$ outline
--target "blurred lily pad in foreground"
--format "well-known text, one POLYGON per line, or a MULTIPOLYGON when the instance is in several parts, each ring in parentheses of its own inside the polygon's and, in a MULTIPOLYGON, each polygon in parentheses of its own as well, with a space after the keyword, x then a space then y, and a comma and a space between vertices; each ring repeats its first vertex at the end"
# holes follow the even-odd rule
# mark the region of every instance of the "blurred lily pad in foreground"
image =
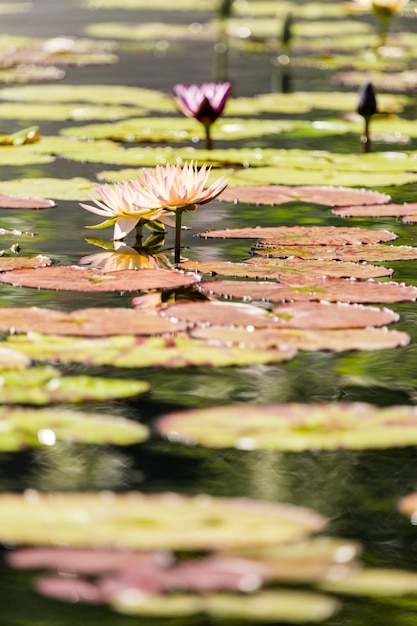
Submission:
MULTIPOLYGON (((38 409, 2 407, 0 411, 0 425, 2 432, 2 436, 0 440, 0 449, 4 451, 16 451, 30 447, 52 446, 59 442, 93 444, 105 444, 128 445, 141 442, 148 438, 148 429, 139 423, 121 418, 107 415, 72 412, 58 408, 38 409)), ((28 520, 30 524, 30 513, 28 520)))
POLYGON ((291 403, 279 405, 235 405, 183 411, 168 414, 160 418, 157 423, 157 430, 171 441, 216 448, 236 448, 244 450, 269 449, 297 452, 309 450, 376 449, 417 445, 417 408, 408 406, 396 406, 385 408, 379 408, 363 403, 353 403, 311 404, 291 403))
POLYGON ((5 493, 0 495, 2 515, 0 521, 0 540, 4 543, 17 543, 35 545, 65 544, 69 546, 153 549, 173 549, 177 550, 212 549, 265 545, 272 543, 285 543, 303 538, 324 528, 327 522, 326 518, 308 509, 289 505, 240 499, 224 499, 203 495, 191 497, 168 493, 146 495, 134 492, 118 494, 108 492, 90 493, 42 493, 30 490, 23 494, 5 493))

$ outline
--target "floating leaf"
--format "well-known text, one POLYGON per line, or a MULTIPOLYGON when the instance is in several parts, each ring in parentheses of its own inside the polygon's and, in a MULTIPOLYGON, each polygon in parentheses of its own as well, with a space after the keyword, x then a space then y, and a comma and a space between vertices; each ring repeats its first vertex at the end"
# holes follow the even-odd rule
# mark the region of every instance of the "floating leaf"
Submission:
POLYGON ((148 596, 144 599, 142 593, 134 593, 127 599, 122 596, 112 604, 112 608, 123 614, 152 618, 161 617, 182 617, 192 615, 204 615, 209 617, 211 621, 237 620, 247 622, 264 622, 268 623, 283 622, 289 623, 320 622, 330 617, 338 610, 338 603, 334 599, 324 595, 301 591, 278 591, 272 590, 249 595, 224 593, 220 594, 207 594, 203 596, 183 595, 179 594, 164 597, 163 602, 158 596, 153 598, 148 596))
POLYGON ((149 387, 148 383, 136 380, 101 378, 82 375, 76 376, 61 376, 59 371, 51 367, 25 368, 24 373, 12 370, 1 371, 0 404, 21 404, 42 405, 56 403, 75 403, 95 401, 103 401, 111 399, 131 397, 144 393, 149 387))
POLYGON ((98 105, 83 103, 74 104, 52 103, 18 103, 14 102, 12 107, 9 102, 0 104, 0 119, 9 119, 30 120, 67 121, 65 120, 80 121, 99 120, 108 121, 127 118, 133 115, 142 115, 146 113, 146 109, 137 106, 134 108, 126 106, 115 106, 98 105))
POLYGON ((14 83, 25 83, 41 81, 54 81, 63 79, 65 76, 65 71, 52 65, 49 65, 44 67, 31 64, 23 64, 23 63, 13 67, 1 68, 0 71, 0 83, 5 83, 9 84, 14 83))
POLYGON ((125 308, 94 308, 75 310, 70 313, 44 308, 30 307, 8 308, 0 308, 0 330, 8 332, 26 333, 31 332, 60 335, 85 336, 132 335, 153 335, 178 332, 187 329, 187 323, 175 322, 151 312, 142 311, 139 313, 134 310, 125 308))
POLYGON ((174 368, 198 366, 203 367, 224 367, 233 365, 242 366, 258 363, 273 363, 288 360, 294 357, 296 352, 293 348, 251 351, 235 347, 218 347, 210 345, 206 342, 185 338, 165 338, 153 337, 148 339, 131 336, 115 336, 99 339, 89 339, 73 337, 61 337, 52 335, 44 336, 32 334, 28 336, 18 335, 9 337, 8 341, 0 344, 0 348, 16 349, 38 360, 51 360, 59 362, 67 362, 84 363, 90 365, 110 365, 114 367, 159 367, 174 368))
POLYGON ((261 278, 278 280, 287 277, 296 279, 297 274, 302 276, 315 277, 331 276, 338 277, 371 278, 382 276, 390 276, 394 270, 368 264, 358 264, 340 261, 304 260, 295 258, 281 261, 268 259, 253 258, 241 263, 236 263, 221 261, 186 261, 181 264, 181 268, 185 270, 197 271, 201 273, 217 274, 227 276, 261 278))
POLYGON ((313 245, 281 245, 270 247, 256 247, 252 249, 252 252, 265 257, 297 257, 303 259, 313 259, 349 261, 379 261, 410 260, 417 259, 417 247, 407 246, 397 246, 378 244, 369 244, 367 245, 347 245, 335 246, 313 245))
POLYGON ((24 257, 16 256, 12 257, 0 256, 0 272, 7 272, 7 271, 25 268, 33 268, 47 266, 51 264, 51 259, 42 255, 38 255, 34 257, 24 257))
POLYGON ((294 302, 283 305, 273 306, 273 312, 279 319, 282 326, 290 328, 319 329, 358 328, 374 326, 381 326, 398 321, 399 317, 395 312, 385 308, 381 309, 357 304, 318 302, 294 302))
POLYGON ((27 355, 20 352, 14 350, 6 346, 0 347, 0 371, 4 370, 15 369, 19 370, 30 366, 31 362, 27 355))
POLYGON ((209 230, 198 235, 205 238, 242 239, 249 239, 268 240, 268 245, 273 246, 288 244, 304 246, 311 245, 326 245, 336 246, 348 244, 373 243, 396 239, 397 235, 388 231, 344 227, 306 226, 293 226, 259 227, 251 228, 251 227, 220 230, 209 230))
POLYGON ((285 348, 288 346, 307 351, 315 351, 328 350, 336 352, 351 350, 370 350, 394 348, 407 345, 411 339, 406 333, 395 331, 389 331, 385 328, 374 328, 317 330, 284 328, 280 329, 274 328, 249 330, 211 326, 207 328, 198 328, 191 331, 191 335, 199 339, 205 339, 213 342, 217 345, 237 345, 251 349, 285 348))
POLYGON ((0 133, 0 145, 11 145, 16 146, 26 144, 30 144, 39 141, 40 137, 39 130, 38 126, 34 126, 29 128, 23 129, 11 134, 6 134, 0 133))
POLYGON ((332 206, 359 205, 363 205, 388 202, 390 198, 388 195, 373 191, 361 190, 345 188, 302 186, 290 187, 282 185, 271 185, 269 186, 260 186, 234 187, 226 188, 221 195, 219 199, 233 201, 238 200, 246 203, 265 204, 276 205, 296 201, 300 201, 332 206))
POLYGON ((12 196, 10 195, 0 194, 0 208, 21 209, 42 209, 49 208, 55 206, 55 202, 54 201, 41 198, 29 198, 12 196))
POLYGON ((329 581, 320 585, 321 588, 334 593, 375 597, 385 597, 400 596, 417 593, 417 576, 416 572, 410 571, 380 568, 367 568, 351 572, 342 580, 334 581, 329 581))
POLYGON ((34 196, 46 196, 58 200, 86 200, 90 194, 94 193, 95 184, 87 179, 80 177, 69 179, 48 178, 36 177, 38 178, 17 179, 5 181, 0 181, 0 193, 10 194, 19 196, 23 195, 34 196))
POLYGON ((342 208, 337 208, 332 211, 333 213, 342 217, 387 217, 410 216, 417 215, 417 203, 406 203, 404 204, 397 204, 375 205, 356 207, 358 206, 346 206, 342 208))
POLYGON ((160 314, 175 320, 184 320, 203 327, 207 325, 250 328, 307 328, 311 329, 324 328, 348 328, 376 326, 380 326, 398 321, 399 316, 390 310, 354 304, 315 302, 295 302, 284 305, 274 306, 272 314, 264 309, 249 304, 214 301, 180 303, 161 310, 160 314))
MULTIPOLYGON (((31 446, 35 447, 50 446, 60 441, 90 444, 104 444, 129 445, 143 441, 148 438, 148 429, 139 423, 121 418, 105 415, 70 412, 62 409, 34 409, 1 407, 0 412, 0 421, 2 432, 0 443, 0 448, 5 451, 15 451, 31 446)), ((0 534, 5 537, 6 528, 0 522, 0 534)))
POLYGON ((0 274, 0 282, 9 283, 15 286, 20 286, 49 289, 78 291, 82 292, 141 291, 152 289, 170 289, 187 286, 197 283, 199 279, 195 274, 187 274, 174 270, 152 269, 130 270, 123 270, 112 272, 107 272, 74 266, 52 266, 30 270, 17 270, 0 274))
POLYGON ((281 504, 240 499, 223 499, 204 495, 190 497, 167 493, 146 495, 135 492, 120 494, 106 492, 93 494, 77 493, 52 493, 44 494, 31 490, 25 494, 2 493, 0 497, 2 515, 0 521, 0 540, 4 543, 15 543, 46 545, 61 543, 74 546, 156 549, 171 548, 177 550, 210 549, 290 542, 323 529, 327 519, 308 509, 281 504))
POLYGON ((287 301, 320 301, 358 303, 388 303, 408 301, 413 301, 417 299, 417 288, 393 282, 380 283, 370 280, 364 282, 347 279, 326 278, 321 280, 298 282, 301 284, 283 284, 270 282, 216 281, 204 282, 200 284, 201 290, 206 293, 226 297, 244 298, 246 301, 255 300, 276 302, 287 301))
POLYGON ((381 408, 362 403, 335 403, 326 404, 308 404, 294 403, 278 405, 251 405, 246 404, 182 411, 168 414, 158 420, 157 430, 172 441, 217 448, 236 448, 245 450, 260 449, 272 449, 299 452, 308 450, 379 449, 416 445, 417 439, 417 407, 405 406, 397 406, 381 408))
POLYGON ((122 104, 136 106, 159 111, 175 111, 172 100, 169 96, 160 91, 133 86, 121 85, 102 85, 98 84, 78 85, 58 84, 60 85, 43 85, 17 86, 7 87, 1 91, 0 98, 8 100, 19 101, 64 103, 66 102, 111 105, 118 105, 122 104))

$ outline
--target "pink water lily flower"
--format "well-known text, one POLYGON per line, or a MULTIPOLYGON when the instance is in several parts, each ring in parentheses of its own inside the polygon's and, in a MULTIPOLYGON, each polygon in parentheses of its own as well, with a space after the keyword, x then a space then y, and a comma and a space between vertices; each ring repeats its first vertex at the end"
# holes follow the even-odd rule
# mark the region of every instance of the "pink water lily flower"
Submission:
POLYGON ((227 186, 227 181, 222 177, 206 188, 207 183, 211 168, 204 165, 199 169, 193 161, 182 166, 176 165, 157 166, 153 169, 144 169, 142 175, 136 183, 132 181, 139 193, 144 196, 151 205, 156 203, 168 210, 173 211, 194 210, 198 204, 204 204, 217 197, 227 186))
POLYGON ((211 148, 210 126, 216 121, 223 111, 230 92, 231 86, 229 82, 211 82, 200 85, 192 84, 190 85, 181 83, 174 86, 173 90, 176 97, 176 102, 179 109, 185 116, 194 118, 203 124, 206 133, 207 147, 211 148))
POLYGON ((160 202, 154 197, 141 194, 139 189, 138 189, 131 180, 111 185, 107 184, 97 184, 95 189, 100 199, 92 199, 97 206, 81 203, 81 207, 91 212, 106 218, 104 222, 86 228, 95 229, 104 228, 114 225, 114 239, 119 240, 123 238, 136 227, 140 220, 147 222, 157 221, 172 226, 176 224, 169 218, 160 202))
POLYGON ((180 260, 182 212, 195 210, 199 204, 204 204, 217 197, 227 186, 227 181, 222 177, 206 188, 211 169, 204 165, 199 169, 196 163, 191 161, 183 166, 175 165, 158 166, 152 170, 145 168, 136 183, 135 187, 142 196, 146 197, 151 205, 159 204, 166 209, 176 213, 175 261, 177 264, 180 260))

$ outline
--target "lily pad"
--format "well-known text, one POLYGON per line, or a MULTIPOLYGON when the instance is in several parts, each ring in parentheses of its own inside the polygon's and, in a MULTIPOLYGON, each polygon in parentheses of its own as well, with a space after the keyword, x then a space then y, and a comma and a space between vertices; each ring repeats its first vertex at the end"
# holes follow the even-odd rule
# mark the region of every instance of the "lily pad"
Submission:
POLYGON ((198 366, 207 367, 245 366, 258 363, 273 363, 288 360, 295 356, 296 350, 292 348, 250 351, 235 347, 215 347, 206 342, 187 338, 167 338, 153 337, 146 339, 133 336, 115 336, 99 339, 71 337, 62 337, 51 335, 13 335, 6 342, 0 343, 0 349, 5 348, 19 351, 38 360, 52 360, 58 362, 84 363, 90 365, 110 365, 114 367, 156 367, 177 368, 198 366))
POLYGON ((135 492, 117 494, 108 492, 98 493, 52 493, 44 494, 31 490, 23 494, 4 493, 0 495, 0 504, 3 512, 0 521, 0 540, 4 543, 19 543, 37 545, 63 544, 71 546, 156 549, 172 548, 176 550, 211 549, 288 542, 302 538, 325 527, 327 519, 309 509, 276 503, 239 499, 223 499, 204 495, 190 497, 167 493, 146 495, 135 492))
POLYGON ((263 449, 270 449, 300 452, 308 450, 377 449, 415 445, 417 440, 417 411, 415 407, 407 406, 397 406, 381 408, 362 403, 335 403, 326 404, 308 404, 294 403, 278 405, 252 405, 244 404, 176 412, 168 414, 158 420, 157 430, 171 441, 217 448, 236 448, 244 450, 263 449))
POLYGON ((51 259, 42 255, 38 255, 34 257, 26 257, 14 256, 12 257, 0 256, 0 272, 4 272, 17 269, 42 267, 47 266, 51 264, 51 259))
POLYGON ((272 247, 266 246, 253 248, 252 252, 265 257, 297 257, 303 259, 315 259, 349 261, 382 261, 405 260, 417 259, 417 247, 407 246, 396 246, 380 244, 369 244, 367 245, 347 245, 335 246, 313 245, 279 245, 272 247))
POLYGON ((333 304, 321 302, 295 302, 284 305, 273 306, 272 313, 262 308, 247 304, 216 301, 192 302, 175 304, 165 309, 161 310, 160 314, 174 320, 182 320, 204 327, 212 325, 216 326, 241 327, 252 330, 256 328, 307 328, 311 329, 326 328, 356 328, 374 326, 380 326, 398 321, 399 316, 390 310, 360 305, 354 305, 338 303, 333 304))
POLYGON ((333 593, 375 597, 375 598, 382 597, 402 596, 417 593, 417 576, 416 572, 411 571, 379 568, 365 568, 354 572, 350 572, 343 580, 335 581, 329 581, 320 585, 321 588, 333 593))
POLYGON ((265 240, 269 240, 267 245, 272 246, 288 244, 304 246, 311 245, 334 246, 363 243, 367 244, 397 239, 397 234, 387 231, 345 227, 305 226, 293 226, 259 227, 251 228, 251 227, 220 230, 208 230, 198 235, 205 238, 240 239, 259 239, 265 245, 265 240))
POLYGON ((26 195, 30 197, 35 196, 46 196, 58 200, 86 200, 90 194, 94 193, 95 183, 87 179, 80 177, 69 179, 47 178, 39 177, 35 178, 7 180, 0 181, 0 193, 19 196, 26 195))
POLYGON ((140 115, 145 113, 146 109, 142 108, 137 105, 134 109, 132 107, 116 105, 110 106, 81 103, 75 104, 49 103, 18 103, 14 102, 12 108, 9 102, 5 103, 0 103, 0 119, 43 120, 54 121, 63 120, 81 121, 98 120, 109 121, 131 117, 133 115, 140 115))
POLYGON ((180 264, 182 269, 190 271, 196 271, 201 273, 228 276, 272 279, 279 280, 293 277, 295 281, 297 275, 312 277, 322 277, 326 276, 341 277, 368 278, 391 275, 393 270, 369 264, 358 264, 340 261, 304 260, 298 258, 283 260, 253 258, 241 263, 235 263, 223 261, 186 261, 180 264))
POLYGON ((30 358, 26 355, 22 353, 5 346, 0 349, 0 371, 5 369, 7 370, 14 369, 18 370, 26 368, 30 366, 31 362, 30 358))
POLYGON ((321 301, 355 303, 387 303, 413 301, 417 299, 417 288, 393 282, 379 283, 372 280, 364 281, 345 279, 326 278, 321 280, 299 282, 299 284, 285 284, 269 282, 229 281, 220 281, 201 282, 200 287, 204 293, 226 297, 242 298, 247 301, 254 300, 275 302, 294 301, 321 301))
POLYGON ((17 101, 24 101, 44 103, 52 102, 57 103, 83 103, 105 105, 129 105, 159 111, 174 111, 175 109, 171 98, 160 91, 133 86, 121 85, 104 85, 96 84, 82 85, 74 84, 70 85, 66 84, 52 85, 46 85, 14 86, 5 88, 1 91, 0 98, 3 99, 17 101))
POLYGON ((37 142, 40 138, 39 129, 36 125, 32 127, 17 131, 15 133, 9 134, 0 133, 0 145, 7 146, 11 145, 16 146, 26 144, 31 144, 37 142))
POLYGON ((48 208, 55 206, 55 202, 51 200, 40 198, 29 198, 0 194, 0 208, 21 209, 36 209, 36 210, 48 208))
POLYGON ((187 286, 197 283, 200 279, 194 274, 186 274, 176 270, 151 269, 131 270, 123 270, 112 272, 104 272, 78 266, 52 266, 37 269, 17 270, 0 274, 0 282, 27 287, 85 292, 105 292, 146 291, 150 289, 170 289, 187 286))
POLYGON ((327 619, 336 612, 339 607, 338 602, 328 596, 302 591, 278 591, 272 590, 244 596, 236 594, 207 594, 203 596, 183 595, 179 594, 165 597, 162 603, 160 598, 148 597, 144 599, 141 593, 133 593, 128 599, 124 598, 123 594, 112 604, 112 608, 123 614, 145 617, 180 617, 192 615, 204 615, 209 617, 211 621, 237 620, 247 622, 264 622, 268 623, 281 622, 289 623, 320 622, 327 619))
MULTIPOLYGON (((142 118, 132 118, 125 120, 116 121, 110 124, 95 124, 78 127, 70 127, 62 130, 63 136, 71 136, 86 139, 110 139, 114 141, 131 142, 150 142, 154 143, 196 141, 204 139, 204 129, 201 124, 192 119, 176 117, 167 118, 146 116, 142 118)), ((213 140, 230 140, 263 136, 274 137, 282 132, 291 130, 297 122, 286 120, 247 120, 243 118, 229 118, 218 122, 212 127, 213 140)))
POLYGON ((342 208, 337 208, 332 211, 333 213, 342 217, 383 217, 416 216, 417 214, 417 203, 406 203, 402 204, 391 204, 381 205, 359 206, 345 206, 342 208))
POLYGON ((26 368, 23 372, 12 370, 5 370, 1 372, 0 404, 18 404, 43 405, 55 403, 74 403, 98 401, 136 396, 148 390, 149 384, 143 381, 92 377, 84 375, 74 376, 61 376, 60 372, 53 367, 26 368))
POLYGON ((71 412, 61 409, 36 409, 1 407, 0 412, 0 421, 2 433, 0 448, 4 451, 16 451, 28 447, 38 447, 55 445, 58 441, 101 445, 106 444, 129 445, 143 441, 148 438, 148 429, 139 423, 121 418, 104 415, 71 412))
POLYGON ((29 308, 25 307, 15 308, 0 308, 0 330, 8 332, 26 333, 31 332, 60 335, 85 336, 132 335, 153 335, 183 331, 187 328, 187 323, 175 322, 170 318, 163 318, 155 313, 143 311, 139 313, 132 309, 122 308, 93 308, 76 310, 69 313, 50 309, 33 307, 29 308))
POLYGON ((15 83, 26 83, 42 81, 54 81, 63 79, 65 76, 65 72, 63 69, 50 65, 44 67, 31 64, 19 64, 14 67, 2 68, 0 70, 0 83, 4 83, 8 84, 15 83))
POLYGON ((220 199, 224 200, 235 201, 237 200, 248 203, 263 204, 269 204, 273 205, 296 201, 310 202, 316 204, 335 206, 358 205, 363 205, 388 202, 390 198, 388 195, 373 191, 361 190, 345 188, 323 187, 306 187, 300 186, 294 187, 290 187, 282 185, 269 185, 271 186, 245 187, 236 187, 226 188, 221 194, 220 199))
POLYGON ((307 351, 321 351, 326 350, 336 352, 352 350, 366 350, 389 349, 407 345, 411 339, 406 333, 395 331, 388 331, 386 327, 380 328, 339 329, 323 330, 298 329, 286 328, 280 329, 274 328, 249 330, 211 326, 207 328, 199 328, 191 331, 191 335, 196 338, 211 341, 218 345, 238 345, 242 348, 253 349, 284 348, 288 346, 307 351))

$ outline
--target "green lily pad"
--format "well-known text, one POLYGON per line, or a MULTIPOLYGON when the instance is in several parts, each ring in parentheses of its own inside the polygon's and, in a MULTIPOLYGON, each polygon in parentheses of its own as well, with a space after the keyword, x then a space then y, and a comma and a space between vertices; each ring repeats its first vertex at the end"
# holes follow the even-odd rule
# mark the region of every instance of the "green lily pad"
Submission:
POLYGON ((321 588, 333 593, 354 595, 376 597, 383 597, 400 596, 417 593, 417 576, 416 572, 410 571, 380 568, 365 568, 354 572, 350 572, 343 580, 333 581, 329 581, 320 585, 321 588))
POLYGON ((199 287, 204 293, 226 297, 242 298, 246 301, 255 300, 271 302, 298 301, 321 301, 355 303, 387 303, 413 301, 417 299, 417 287, 391 282, 379 283, 372 280, 364 281, 353 281, 349 279, 330 278, 306 280, 300 279, 289 283, 237 281, 216 281, 202 282, 199 287))
POLYGON ((121 85, 103 85, 97 84, 81 85, 71 84, 48 85, 31 85, 6 87, 1 91, 0 98, 8 100, 47 103, 51 102, 58 103, 83 103, 110 106, 129 105, 161 112, 174 111, 175 107, 171 98, 160 91, 133 86, 121 85))
POLYGON ((263 449, 270 449, 300 452, 308 450, 379 449, 415 445, 417 440, 417 412, 415 407, 403 406, 380 408, 361 403, 345 404, 336 402, 328 404, 313 404, 251 405, 245 404, 183 411, 168 414, 160 418, 157 423, 157 430, 171 441, 217 448, 236 448, 244 450, 263 449))
POLYGON ((15 132, 11 134, 0 133, 0 145, 8 146, 11 145, 18 146, 16 145, 31 144, 37 142, 40 138, 39 129, 36 125, 32 127, 23 129, 15 132))
POLYGON ((411 339, 406 333, 395 331, 388 331, 386 327, 381 328, 329 329, 319 330, 286 328, 250 329, 242 329, 211 326, 207 328, 197 328, 191 331, 191 335, 196 338, 211 341, 217 345, 238 345, 243 348, 250 349, 258 349, 279 348, 288 346, 307 351, 321 351, 326 350, 336 352, 341 352, 351 350, 366 350, 391 349, 407 345, 411 339))
MULTIPOLYGON (((404 71, 392 73, 386 72, 382 73, 378 72, 368 72, 367 79, 373 84, 376 89, 380 90, 387 89, 393 91, 393 90, 411 92, 415 90, 417 86, 417 71, 412 69, 408 69, 404 71)), ((338 73, 332 76, 332 80, 337 83, 350 86, 359 86, 363 84, 363 72, 359 71, 351 70, 338 73)))
POLYGON ((93 23, 86 26, 85 30, 88 35, 92 37, 111 39, 131 40, 135 42, 151 40, 173 41, 177 40, 192 41, 198 41, 202 40, 209 41, 214 40, 216 33, 213 25, 197 23, 198 24, 179 24, 171 22, 168 30, 165 22, 122 23, 114 22, 104 22, 100 23, 93 23))
POLYGON ((31 362, 30 358, 26 355, 22 353, 5 346, 0 349, 0 372, 4 370, 15 369, 19 370, 30 366, 31 362))
POLYGON ((314 302, 294 302, 284 305, 273 306, 272 314, 263 308, 244 303, 224 302, 212 300, 208 301, 179 303, 162 310, 160 314, 174 320, 182 320, 202 326, 213 326, 242 327, 251 331, 256 328, 307 328, 312 329, 349 328, 375 326, 380 326, 398 321, 399 316, 390 310, 360 305, 354 305, 338 303, 314 302))
POLYGON ((55 403, 76 403, 94 401, 99 401, 136 396, 148 390, 149 384, 143 381, 114 379, 85 376, 61 376, 59 371, 51 367, 25 368, 23 372, 12 370, 1 371, 0 404, 18 404, 43 405, 55 403))
POLYGON ((144 441, 148 436, 148 428, 136 422, 117 417, 104 415, 72 412, 61 409, 36 409, 1 407, 0 412, 0 426, 2 433, 0 448, 4 451, 16 451, 28 447, 38 447, 55 445, 58 441, 101 445, 110 443, 118 445, 129 445, 144 441))
POLYGON ((207 594, 203 596, 183 595, 179 594, 164 597, 163 602, 159 596, 143 598, 143 593, 133 593, 127 597, 122 596, 112 603, 112 608, 121 613, 128 615, 145 617, 181 617, 193 615, 204 615, 209 617, 211 621, 237 620, 247 622, 264 622, 268 623, 281 622, 289 623, 320 622, 327 619, 339 609, 337 601, 327 596, 310 592, 294 591, 265 591, 255 594, 248 595, 228 594, 207 594))
POLYGON ((269 257, 297 257, 303 259, 331 259, 343 261, 377 261, 410 260, 417 259, 417 247, 407 246, 396 246, 380 244, 357 245, 345 245, 335 246, 313 245, 304 246, 302 245, 279 245, 271 247, 267 246, 253 248, 252 251, 258 255, 269 257))
POLYGON ((21 196, 23 195, 40 197, 45 196, 58 200, 86 200, 90 194, 94 194, 95 183, 87 179, 80 177, 69 179, 48 178, 36 177, 38 178, 17 179, 4 181, 0 181, 0 193, 21 196))
POLYGON ((15 286, 20 286, 49 289, 85 292, 107 292, 146 291, 150 289, 170 289, 192 285, 200 281, 196 274, 186 273, 175 270, 152 269, 130 270, 123 270, 108 272, 75 266, 51 266, 31 269, 16 270, 0 274, 0 282, 9 283, 15 286))
MULTIPOLYGON (((71 136, 86 139, 110 139, 114 141, 129 142, 150 142, 154 143, 196 141, 205 139, 204 127, 195 120, 182 117, 156 117, 150 118, 146 116, 142 118, 132 118, 125 120, 116 121, 110 124, 95 124, 66 128, 61 131, 64 136, 71 136)), ((235 118, 227 118, 216 122, 212 129, 213 140, 231 140, 264 136, 273 137, 285 131, 290 131, 301 123, 285 120, 271 120, 235 118)))
POLYGON ((215 347, 206 342, 188 338, 166 338, 152 337, 147 339, 130 336, 115 336, 97 339, 73 337, 62 337, 51 335, 16 335, 9 337, 6 342, 0 343, 0 347, 15 350, 39 360, 62 362, 84 363, 90 365, 110 365, 114 367, 159 367, 174 368, 198 366, 203 367, 211 367, 244 366, 257 363, 273 363, 288 360, 295 356, 296 350, 292 348, 250 351, 235 347, 215 347))
MULTIPOLYGON (((172 5, 166 0, 154 0, 151 6, 147 0, 82 0, 82 5, 83 5, 90 9, 108 9, 131 10, 156 10, 160 11, 167 10, 172 10, 172 5)), ((175 5, 175 11, 179 11, 183 10, 187 11, 191 10, 194 11, 196 10, 209 11, 213 9, 213 0, 199 0, 199 3, 196 7, 194 0, 178 0, 175 5)))
POLYGON ((342 277, 369 278, 392 275, 393 270, 369 264, 360 264, 338 261, 330 261, 294 259, 280 260, 252 258, 246 262, 237 263, 222 261, 186 261, 180 264, 182 269, 190 271, 196 271, 201 273, 227 276, 259 278, 280 280, 293 276, 295 281, 297 275, 311 277, 321 277, 325 276, 342 277))
MULTIPOLYGON (((42 154, 31 149, 34 146, 29 146, 28 145, 15 147, 11 146, 0 147, 0 165, 5 166, 13 166, 43 164, 55 162, 55 156, 48 154, 42 154)), ((21 195, 21 192, 17 192, 16 195, 21 195)), ((29 191, 28 195, 32 195, 29 191)), ((7 195, 6 193, 1 195, 7 195)))
POLYGON ((276 227, 252 227, 218 230, 209 230, 198 235, 205 238, 242 239, 255 239, 262 240, 263 245, 267 239, 269 246, 284 245, 285 243, 303 246, 309 245, 336 246, 363 243, 368 244, 396 239, 397 235, 391 232, 387 231, 345 227, 295 226, 288 227, 284 226, 276 227))
POLYGON ((54 81, 63 79, 65 76, 65 71, 52 65, 44 66, 46 67, 29 64, 20 64, 14 67, 0 69, 0 83, 4 83, 8 84, 15 83, 26 83, 42 81, 54 81))
POLYGON ((45 103, 13 103, 13 107, 9 103, 0 103, 0 119, 43 120, 51 121, 68 120, 76 121, 89 120, 101 120, 108 121, 131 117, 133 115, 139 115, 144 114, 146 110, 138 106, 134 108, 126 106, 110 106, 81 103, 75 104, 45 103))
POLYGON ((44 494, 31 490, 25 494, 4 493, 0 495, 2 514, 0 521, 0 540, 4 543, 19 543, 37 545, 63 544, 73 546, 154 549, 171 548, 177 550, 210 549, 278 543, 284 543, 296 540, 323 529, 327 521, 324 517, 308 509, 275 503, 249 500, 216 498, 206 495, 191 497, 168 493, 146 495, 135 492, 121 494, 109 493, 52 493, 44 494))
MULTIPOLYGON (((187 324, 173 321, 169 318, 164 318, 153 312, 142 311, 139 313, 132 309, 115 307, 111 308, 93 308, 76 310, 68 313, 51 309, 32 307, 6 307, 0 309, 0 330, 8 332, 26 333, 31 332, 60 335, 85 336, 134 335, 153 335, 183 331, 187 328, 187 324)), ((0 256, 0 270, 2 260, 0 256)))

